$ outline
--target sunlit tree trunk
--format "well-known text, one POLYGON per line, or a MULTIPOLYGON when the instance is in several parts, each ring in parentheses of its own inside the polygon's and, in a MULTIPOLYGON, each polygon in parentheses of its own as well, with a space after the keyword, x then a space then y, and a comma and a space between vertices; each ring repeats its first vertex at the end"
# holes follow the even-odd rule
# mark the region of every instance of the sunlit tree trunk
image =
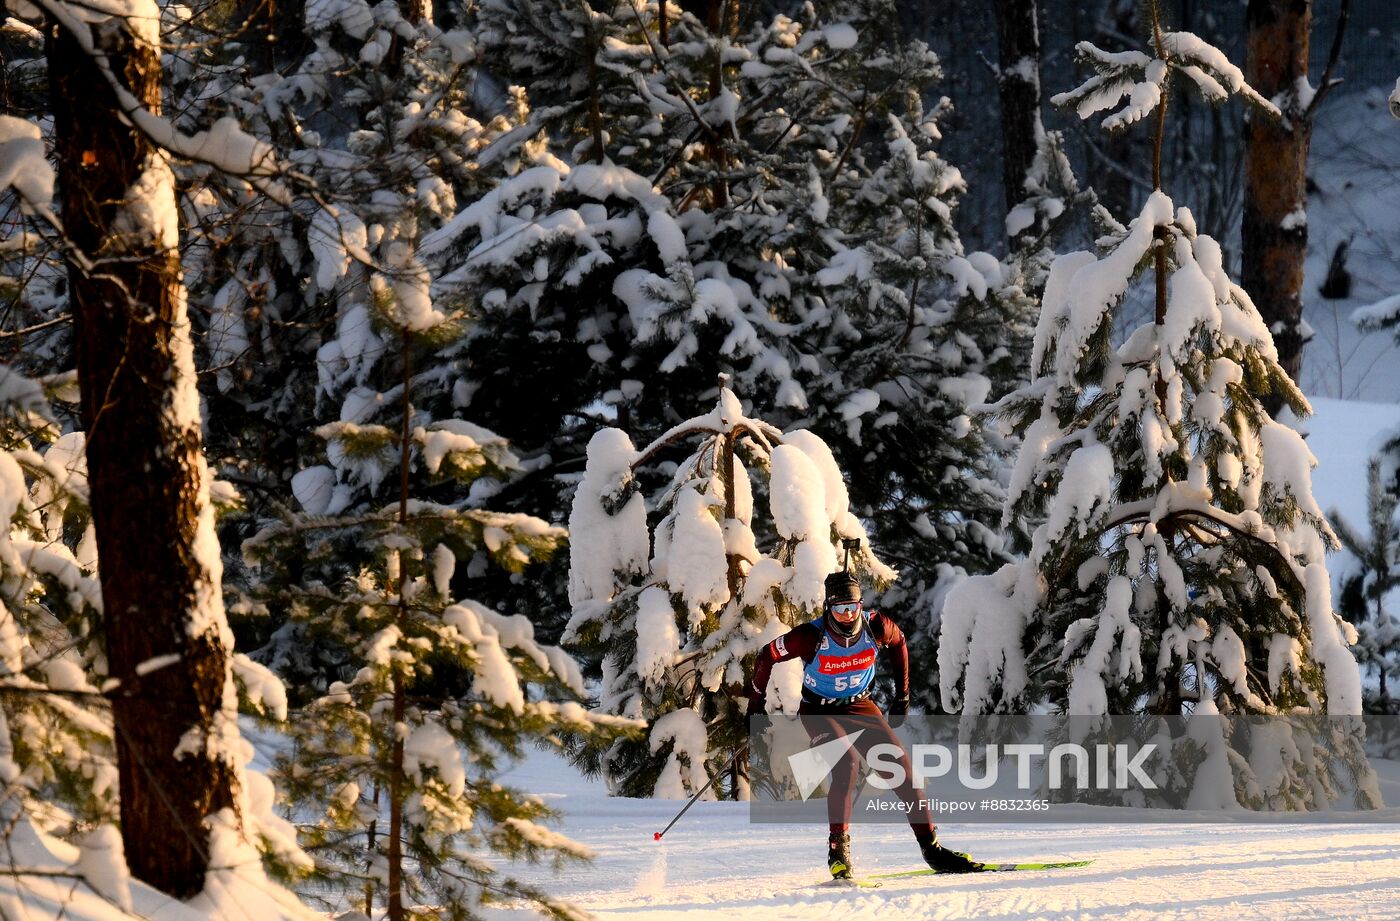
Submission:
POLYGON ((158 113, 162 99, 157 7, 139 3, 127 18, 91 15, 70 24, 92 40, 92 52, 64 24, 49 23, 46 46, 64 227, 74 253, 69 272, 92 510, 99 553, 109 671, 118 683, 112 693, 119 767, 121 825, 127 859, 134 876, 180 899, 203 889, 209 853, 207 818, 237 803, 237 769, 224 732, 237 733, 223 706, 228 674, 228 642, 220 592, 221 564, 208 495, 192 350, 178 248, 178 226, 172 173, 163 153, 124 119, 110 80, 122 82, 140 105, 158 113))
POLYGON ((1302 360, 1302 289, 1307 240, 1305 183, 1312 124, 1307 109, 1310 100, 1299 96, 1294 88, 1307 85, 1309 44, 1312 21, 1311 0, 1250 0, 1247 10, 1248 29, 1246 79, 1262 96, 1278 101, 1285 117, 1280 122, 1252 112, 1246 127, 1245 171, 1246 177, 1242 230, 1242 283, 1272 331, 1282 367, 1297 382, 1302 360))

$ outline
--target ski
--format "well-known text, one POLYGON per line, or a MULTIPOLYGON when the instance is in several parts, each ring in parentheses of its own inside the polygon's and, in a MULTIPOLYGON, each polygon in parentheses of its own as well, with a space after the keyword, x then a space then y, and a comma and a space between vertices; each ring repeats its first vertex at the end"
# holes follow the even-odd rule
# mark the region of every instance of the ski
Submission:
MULTIPOLYGON (((1093 859, 1051 862, 985 863, 983 872, 1001 872, 1046 870, 1085 867, 1095 863, 1093 859)), ((909 871, 871 875, 866 879, 877 880, 932 875, 976 875, 974 874, 954 874, 933 869, 920 869, 909 871)))
MULTIPOLYGON (((975 876, 977 873, 963 874, 924 868, 917 870, 878 874, 852 879, 832 879, 816 884, 822 887, 872 889, 881 887, 881 880, 909 878, 934 875, 950 875, 975 876)), ((1004 872, 1050 870, 1084 867, 1094 863, 1093 859, 1050 862, 986 863, 982 872, 1004 872)))

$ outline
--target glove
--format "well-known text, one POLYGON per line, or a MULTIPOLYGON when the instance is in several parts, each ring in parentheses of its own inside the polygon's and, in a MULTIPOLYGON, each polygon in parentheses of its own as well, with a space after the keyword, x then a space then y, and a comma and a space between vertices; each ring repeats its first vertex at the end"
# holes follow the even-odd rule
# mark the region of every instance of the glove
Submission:
POLYGON ((748 716, 767 716, 766 698, 754 696, 749 698, 747 712, 748 716))
POLYGON ((888 712, 888 721, 891 728, 898 728, 903 724, 909 711, 910 701, 909 697, 900 697, 891 702, 888 712))

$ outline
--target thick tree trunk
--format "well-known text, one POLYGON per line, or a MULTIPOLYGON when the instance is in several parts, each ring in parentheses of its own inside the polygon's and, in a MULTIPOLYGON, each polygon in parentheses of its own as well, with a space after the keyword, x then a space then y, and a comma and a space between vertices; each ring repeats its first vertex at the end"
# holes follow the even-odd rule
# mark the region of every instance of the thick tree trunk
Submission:
POLYGON ((1007 213, 1026 199, 1025 179, 1032 167, 1043 130, 1040 115, 1040 86, 1039 82, 1040 50, 1036 0, 995 0, 993 5, 996 18, 999 47, 998 89, 1000 98, 1003 147, 1003 179, 1007 213))
MULTIPOLYGON (((1284 118, 1282 122, 1252 112, 1246 127, 1245 188, 1242 230, 1242 283, 1272 331, 1282 367, 1297 382, 1304 344, 1301 330, 1303 270, 1307 242, 1305 184, 1311 125, 1304 104, 1293 92, 1299 81, 1306 83, 1312 10, 1310 0, 1250 0, 1247 9, 1248 29, 1246 79, 1262 96, 1283 102, 1284 118)), ((1271 412, 1278 410, 1278 399, 1273 396, 1266 404, 1271 412)))
MULTIPOLYGON (((127 860, 134 875, 170 895, 186 899, 203 889, 209 849, 206 818, 237 805, 237 769, 220 733, 237 730, 222 708, 228 675, 227 644, 220 592, 221 563, 208 496, 189 326, 180 269, 173 177, 163 154, 121 118, 117 98, 96 59, 62 26, 49 23, 47 51, 64 226, 77 255, 69 272, 93 517, 98 542, 109 672, 119 683, 113 696, 119 769, 121 822, 127 860)), ((155 26, 160 17, 153 3, 128 19, 114 18, 85 25, 112 72, 146 108, 159 111, 161 73, 155 26)))

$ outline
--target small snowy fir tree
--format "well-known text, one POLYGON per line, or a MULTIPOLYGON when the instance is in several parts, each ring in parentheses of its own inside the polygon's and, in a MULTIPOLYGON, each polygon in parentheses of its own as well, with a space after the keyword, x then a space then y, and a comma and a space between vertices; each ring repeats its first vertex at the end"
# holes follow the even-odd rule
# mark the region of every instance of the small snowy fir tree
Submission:
POLYGON ((1356 647, 1359 663, 1366 674, 1375 673, 1377 686, 1364 688, 1366 711, 1370 713, 1400 714, 1400 700, 1394 692, 1393 683, 1400 674, 1400 620, 1386 602, 1387 596, 1400 585, 1400 523, 1395 519, 1400 497, 1395 490, 1393 470, 1387 477, 1380 458, 1374 458, 1368 465, 1367 518, 1369 533, 1362 533, 1336 509, 1329 511, 1329 519, 1344 547, 1353 557, 1353 565, 1341 577, 1339 607, 1356 627, 1359 637, 1356 647))
POLYGON ((1075 206, 1095 202, 1097 197, 1092 189, 1081 189, 1065 154, 1063 136, 1058 132, 1047 132, 1042 129, 1038 131, 1036 153, 1024 182, 1026 197, 1008 213, 1006 223, 1012 250, 1007 260, 1010 275, 1022 289, 1038 298, 1042 295, 1049 271, 1049 266, 1055 255, 1054 242, 1064 231, 1075 211, 1075 206))
MULTIPOLYGON (((967 714, 1012 709, 1043 701, 1069 714, 1359 714, 1362 702, 1352 629, 1334 611, 1325 554, 1336 542, 1310 490, 1313 457, 1296 431, 1270 419, 1260 400, 1273 393, 1301 417, 1309 404, 1278 364, 1271 337, 1246 293, 1224 274, 1220 244, 1198 231, 1187 208, 1175 206, 1160 187, 1160 150, 1169 82, 1177 76, 1215 102, 1237 93, 1274 115, 1220 52, 1189 33, 1166 32, 1154 23, 1150 50, 1109 54, 1085 42, 1077 49, 1097 75, 1053 101, 1075 107, 1082 118, 1115 107, 1103 124, 1114 131, 1155 114, 1154 190, 1137 217, 1098 240, 1102 253, 1076 252, 1055 258, 1047 280, 1027 384, 990 408, 1011 421, 1024 440, 1007 489, 1006 522, 1035 521, 1029 558, 958 586, 948 601, 939 656, 944 704, 967 714), (1116 311, 1136 279, 1151 281, 1156 315, 1116 346, 1110 340, 1116 311)), ((1342 757, 1328 757, 1322 748, 1258 745, 1234 761, 1234 789, 1213 790, 1222 803, 1299 807, 1323 805, 1334 793, 1339 761, 1353 774, 1363 802, 1376 791, 1352 737, 1331 740, 1342 757)))
MULTIPOLYGON (((616 743, 595 762, 617 795, 681 798, 699 791, 744 746, 746 659, 761 646, 822 609, 825 576, 838 569, 841 540, 860 540, 860 549, 851 555, 852 568, 881 584, 897 575, 874 556, 858 519, 850 513, 844 478, 828 445, 808 430, 786 432, 746 415, 736 395, 724 385, 712 412, 680 423, 639 453, 626 433, 612 427, 594 434, 571 514, 570 641, 602 651, 603 673, 600 706, 604 711, 651 723, 647 739, 616 743), (674 467, 669 483, 648 503, 638 489, 638 473, 687 442, 694 450, 674 467), (649 509, 659 521, 648 528, 649 509), (758 549, 761 535, 770 550, 758 549)), ((789 668, 774 676, 777 709, 795 713, 800 693, 800 674, 789 668)), ((746 780, 738 770, 729 779, 729 794, 746 799, 746 780)))
POLYGON ((498 784, 493 776, 529 743, 558 746, 569 735, 588 735, 624 721, 595 717, 581 705, 582 674, 567 653, 536 642, 529 611, 504 613, 460 595, 460 586, 494 565, 517 574, 560 547, 565 531, 534 517, 490 511, 485 503, 520 467, 505 440, 460 418, 438 418, 416 401, 442 387, 441 354, 461 338, 462 317, 435 308, 424 275, 405 259, 411 248, 400 241, 413 225, 386 219, 377 231, 362 337, 384 343, 366 374, 331 383, 325 395, 335 419, 316 428, 325 460, 294 475, 291 486, 300 511, 288 512, 243 545, 249 564, 260 567, 259 603, 288 611, 287 636, 316 645, 344 676, 314 689, 320 695, 291 721, 295 747, 277 766, 282 788, 310 820, 301 828, 323 878, 363 885, 365 911, 401 919, 425 902, 452 919, 471 917, 494 899, 527 898, 557 917, 571 917, 572 908, 535 888, 502 876, 484 855, 533 859, 587 858, 588 850, 539 823, 556 817, 544 802, 498 784), (397 377, 397 385, 373 391, 370 372, 397 377), (383 483, 395 483, 397 501, 385 502, 383 483))

